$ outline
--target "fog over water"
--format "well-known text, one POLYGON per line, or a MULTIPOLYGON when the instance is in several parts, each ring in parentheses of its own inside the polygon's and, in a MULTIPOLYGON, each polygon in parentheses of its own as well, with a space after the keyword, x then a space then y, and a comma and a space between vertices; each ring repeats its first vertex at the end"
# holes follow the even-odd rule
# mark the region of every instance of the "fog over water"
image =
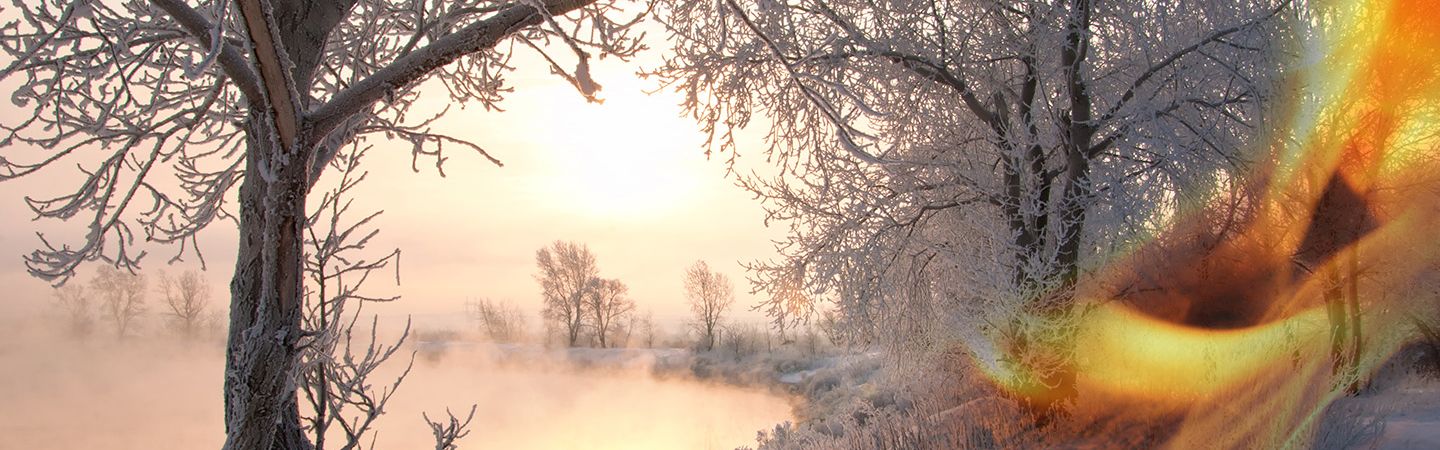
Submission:
MULTIPOLYGON (((458 442, 463 449, 728 449, 753 443, 757 431, 792 418, 790 400, 774 393, 677 377, 653 375, 644 356, 601 368, 576 368, 563 353, 533 351, 498 362, 490 347, 474 345, 416 357, 414 368, 378 422, 377 449, 432 448, 434 443, 420 412, 443 418, 446 406, 462 417, 472 404, 479 405, 469 436, 458 442)), ((101 333, 81 343, 31 329, 0 341, 0 438, 0 449, 186 449, 219 448, 223 440, 221 377, 223 353, 218 342, 191 345, 146 337, 119 342, 101 333)), ((404 360, 392 363, 390 369, 403 368, 404 360)))

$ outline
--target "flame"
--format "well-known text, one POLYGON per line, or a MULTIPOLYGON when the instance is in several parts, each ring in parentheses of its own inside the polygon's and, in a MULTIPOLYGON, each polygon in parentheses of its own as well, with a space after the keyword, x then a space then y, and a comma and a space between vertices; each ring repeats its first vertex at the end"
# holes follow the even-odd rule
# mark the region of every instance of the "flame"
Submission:
MULTIPOLYGON (((1077 295, 1102 306, 1081 315, 1072 343, 1081 411, 1141 403, 1168 408, 1179 423, 1166 445, 1173 448, 1295 447, 1309 444, 1322 411, 1354 382, 1365 379, 1410 338, 1404 311, 1431 313, 1436 304, 1433 294, 1416 288, 1440 263, 1432 234, 1440 212, 1440 3, 1428 0, 1372 0, 1322 5, 1313 22, 1327 31, 1302 45, 1304 63, 1291 80, 1298 88, 1277 115, 1281 129, 1265 140, 1278 158, 1252 177, 1261 187, 1246 220, 1227 233, 1218 233, 1211 218, 1225 215, 1226 202, 1216 199, 1196 211, 1179 213, 1167 232, 1121 256, 1077 289, 1077 295), (1331 323, 1336 310, 1325 301, 1350 296, 1360 310, 1361 353, 1352 361, 1335 362, 1331 323), (1336 280, 1353 280, 1350 292, 1336 291, 1336 280), (1335 368, 1349 364, 1350 373, 1335 368)), ((990 365, 988 371, 1003 384, 1018 377, 1044 378, 990 365)))
POLYGON ((1111 305, 1103 308, 1087 319, 1087 333, 1080 339, 1080 355, 1090 355, 1081 365, 1089 387, 1110 396, 1128 396, 1146 400, 1188 402, 1248 382, 1267 369, 1279 363, 1288 367, 1298 364, 1294 342, 1319 330, 1325 319, 1323 311, 1313 308, 1283 321, 1237 330, 1211 330, 1159 320, 1128 308, 1111 305))

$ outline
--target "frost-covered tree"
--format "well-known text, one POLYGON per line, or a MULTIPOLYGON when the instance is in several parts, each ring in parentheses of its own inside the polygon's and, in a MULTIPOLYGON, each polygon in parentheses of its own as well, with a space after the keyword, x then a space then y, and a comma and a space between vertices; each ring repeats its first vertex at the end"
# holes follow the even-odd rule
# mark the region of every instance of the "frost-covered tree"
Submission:
MULTIPOLYGON (((662 11, 676 54, 654 72, 685 97, 684 107, 710 135, 709 149, 744 152, 737 130, 763 120, 771 171, 740 178, 741 184, 767 202, 768 219, 789 224, 789 237, 778 247, 784 258, 752 265, 753 280, 762 288, 777 288, 799 277, 805 290, 833 299, 848 322, 871 329, 922 320, 914 329, 935 330, 930 321, 999 324, 1015 356, 1039 341, 1062 341, 1075 305, 1073 289, 1082 274, 1118 249, 1153 231, 1189 201, 1223 188, 1251 162, 1247 144, 1267 128, 1261 116, 1275 92, 1291 1, 1099 2, 1088 0, 1038 1, 785 0, 754 2, 682 2, 662 11), (987 318, 976 309, 1004 316, 987 318)), ((1048 386, 1073 389, 1073 375, 1064 364, 1021 360, 1048 386)))
POLYGON ((386 342, 378 338, 379 317, 363 315, 365 303, 398 301, 398 296, 373 296, 361 291, 373 272, 395 267, 395 282, 399 284, 398 249, 378 255, 367 253, 367 246, 380 232, 371 223, 381 212, 353 216, 354 190, 369 174, 361 169, 361 160, 369 147, 350 146, 336 155, 333 164, 339 179, 332 189, 322 194, 307 220, 305 273, 308 278, 302 324, 306 339, 302 341, 299 365, 300 390, 308 408, 299 412, 317 450, 323 450, 330 446, 332 430, 338 430, 342 440, 333 447, 356 448, 374 436, 374 424, 409 373, 413 357, 396 378, 381 383, 376 371, 401 352, 402 345, 409 336, 409 321, 396 341, 386 342))
POLYGON ((108 266, 100 266, 90 283, 91 291, 100 297, 99 308, 105 318, 111 322, 118 338, 125 338, 135 319, 145 312, 146 279, 144 275, 131 273, 108 266))
POLYGON ((734 286, 726 275, 711 270, 705 261, 697 261, 688 268, 684 276, 684 284, 686 297, 693 315, 691 325, 699 335, 699 345, 702 350, 711 350, 715 348, 725 315, 734 302, 734 286))
POLYGON ((608 348, 617 343, 624 344, 622 332, 627 330, 625 322, 635 310, 634 301, 628 297, 629 287, 617 279, 594 278, 585 296, 585 308, 588 312, 588 322, 600 347, 608 348))
POLYGON ((573 347, 579 342, 587 320, 586 299, 599 277, 595 259, 587 245, 557 240, 547 247, 536 250, 536 261, 539 271, 535 278, 540 287, 544 304, 542 316, 564 335, 568 346, 573 347))
POLYGON ((199 256, 197 233, 219 219, 237 223, 240 239, 232 282, 225 387, 226 449, 308 448, 296 411, 295 371, 302 337, 304 244, 308 194, 342 148, 373 137, 400 141, 418 159, 431 157, 440 173, 449 149, 469 150, 491 158, 472 138, 445 135, 429 128, 434 116, 446 112, 414 109, 422 84, 447 93, 453 104, 496 108, 509 90, 504 76, 515 68, 509 57, 518 52, 541 52, 548 70, 568 80, 589 99, 600 87, 587 73, 592 55, 627 57, 641 47, 628 30, 636 14, 623 13, 611 0, 464 1, 386 0, 277 1, 263 0, 121 0, 108 2, 49 0, 16 3, 0 33, 0 78, 14 87, 10 101, 27 113, 0 118, 0 181, 47 171, 57 180, 77 180, 73 190, 27 202, 39 218, 82 220, 85 230, 78 242, 61 243, 42 236, 41 249, 25 258, 31 274, 62 283, 80 263, 102 259, 129 271, 146 255, 134 241, 178 244, 177 256, 199 256))
POLYGON ((653 311, 647 310, 643 316, 639 315, 634 315, 630 329, 634 332, 638 332, 644 348, 654 348, 656 333, 656 329, 653 311))
POLYGON ((508 301, 501 301, 481 298, 483 299, 466 304, 470 320, 474 321, 480 332, 484 334, 490 341, 500 343, 509 343, 516 342, 524 337, 526 326, 524 315, 518 306, 508 301))
POLYGON ((165 313, 171 320, 176 330, 185 338, 191 339, 196 336, 202 325, 203 317, 209 306, 210 291, 209 287, 200 273, 194 270, 187 270, 177 277, 173 277, 163 274, 159 278, 159 284, 160 292, 166 303, 167 309, 165 313))

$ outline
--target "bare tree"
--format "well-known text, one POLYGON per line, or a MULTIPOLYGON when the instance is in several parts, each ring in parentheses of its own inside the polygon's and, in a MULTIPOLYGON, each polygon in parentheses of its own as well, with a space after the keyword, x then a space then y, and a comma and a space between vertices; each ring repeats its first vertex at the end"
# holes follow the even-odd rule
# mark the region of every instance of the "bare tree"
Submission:
POLYGON ((470 319, 475 322, 480 331, 490 340, 497 343, 510 343, 520 341, 525 336, 525 318, 519 307, 508 301, 497 301, 483 298, 477 301, 468 303, 467 307, 470 319))
MULTIPOLYGON (((767 202, 768 219, 789 223, 791 235, 777 246, 784 258, 750 265, 754 283, 771 290, 800 277, 805 290, 835 301, 846 321, 872 330, 918 319, 908 329, 996 324, 1009 354, 1069 353, 1080 270, 1147 236, 1176 211, 1240 178, 1257 157, 1245 151, 1268 130, 1263 114, 1275 97, 1284 64, 1289 0, 1251 2, 939 1, 786 0, 759 2, 683 2, 662 11, 676 54, 655 72, 686 97, 685 107, 710 135, 710 149, 737 152, 736 131, 761 118, 767 121, 766 161, 774 161, 774 170, 740 178, 741 184, 767 202)), ((1025 368, 1039 379, 1013 380, 1022 385, 1055 387, 1028 391, 1062 394, 1035 404, 1042 409, 1073 396, 1074 378, 1066 357, 1058 364, 1025 368)), ((922 344, 934 341, 908 332, 884 334, 922 344)))
POLYGON ((179 244, 176 258, 199 254, 197 233, 217 220, 233 220, 241 231, 231 293, 225 391, 226 449, 307 448, 296 412, 295 376, 302 333, 307 197, 341 148, 373 136, 405 142, 416 159, 431 158, 443 176, 444 150, 465 149, 495 161, 478 143, 431 130, 433 116, 411 110, 425 81, 445 88, 452 101, 495 108, 509 89, 504 80, 514 51, 541 53, 548 70, 571 82, 583 96, 595 100, 599 86, 588 74, 591 55, 627 57, 642 47, 621 10, 608 0, 469 1, 357 0, 278 2, 267 0, 125 0, 102 2, 60 1, 18 2, 0 36, 0 51, 10 58, 0 70, 0 79, 16 83, 11 102, 33 114, 10 114, 0 122, 6 154, 0 157, 0 181, 71 166, 82 181, 70 192, 27 202, 38 217, 49 219, 83 218, 84 240, 72 245, 41 239, 42 248, 25 258, 31 274, 62 283, 81 262, 103 259, 129 271, 146 255, 134 241, 179 244))
POLYGON ((168 308, 167 314, 171 319, 176 329, 187 339, 193 339, 199 331, 209 304, 210 292, 204 279, 197 271, 187 270, 177 277, 171 277, 162 273, 159 280, 159 287, 168 308))
POLYGON ((645 348, 654 348, 655 344, 656 331, 655 327, 653 311, 648 311, 642 316, 636 316, 635 324, 631 328, 639 332, 645 348))
MULTIPOLYGON (((588 311, 588 321, 600 348, 608 348, 616 344, 617 338, 627 329, 624 325, 624 321, 634 312, 635 306, 634 301, 628 297, 628 286, 618 280, 595 278, 592 282, 585 296, 585 307, 588 311)), ((624 340, 620 339, 622 346, 624 340)))
POLYGON ((429 418, 427 414, 422 413, 423 418, 431 428, 435 443, 435 450, 455 450, 459 448, 454 442, 469 434, 469 426, 474 417, 477 407, 473 404, 465 419, 461 420, 447 408, 446 413, 447 419, 444 423, 429 418))
POLYGON ((586 320, 586 298, 599 276, 594 256, 586 245, 573 242, 557 241, 537 251, 535 260, 540 271, 535 277, 541 288, 544 307, 542 314, 548 321, 555 323, 567 340, 567 345, 573 347, 579 342, 586 320))
MULTIPOLYGON (((371 296, 361 291, 374 271, 395 268, 395 283, 399 284, 399 252, 398 248, 376 258, 365 250, 379 233, 370 223, 382 213, 373 212, 355 219, 353 215, 353 189, 366 179, 367 172, 361 170, 361 161, 369 147, 352 146, 338 154, 332 164, 339 178, 334 188, 323 194, 315 210, 307 219, 306 302, 302 325, 308 338, 303 342, 300 365, 301 390, 309 408, 300 417, 312 435, 315 450, 325 450, 331 430, 338 429, 344 439, 335 446, 342 449, 358 449, 374 435, 373 426, 413 367, 414 353, 399 374, 387 382, 377 384, 377 370, 397 355, 410 333, 409 320, 395 342, 384 342, 378 337, 379 319, 372 315, 365 322, 363 311, 367 303, 396 301, 398 296, 371 296)), ((451 442, 466 433, 463 427, 447 435, 437 435, 435 439, 447 439, 451 442)))
POLYGON ((95 321, 93 301, 81 284, 72 283, 55 288, 54 295, 56 299, 57 307, 61 309, 66 318, 69 332, 73 337, 84 338, 90 335, 93 330, 95 321))
POLYGON ((734 301, 734 287, 726 275, 711 270, 705 261, 697 261, 687 269, 684 278, 685 291, 693 315, 692 324, 699 335, 702 350, 714 350, 724 316, 734 301))
POLYGON ((100 266, 90 284, 92 291, 99 295, 101 300, 99 307, 102 313, 113 325, 118 338, 125 338, 134 320, 146 311, 145 299, 146 279, 143 275, 131 273, 107 265, 100 266))

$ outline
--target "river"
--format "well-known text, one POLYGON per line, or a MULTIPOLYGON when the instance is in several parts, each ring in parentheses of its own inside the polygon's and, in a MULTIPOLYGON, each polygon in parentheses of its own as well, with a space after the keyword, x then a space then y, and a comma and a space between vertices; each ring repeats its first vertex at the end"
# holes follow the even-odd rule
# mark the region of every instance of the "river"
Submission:
MULTIPOLYGON (((753 444, 757 431, 792 418, 790 400, 774 393, 675 376, 655 377, 644 362, 578 369, 565 353, 535 351, 497 363, 491 352, 461 349, 416 359, 414 368, 375 427, 379 430, 375 449, 413 449, 433 447, 430 431, 420 416, 422 411, 442 418, 447 407, 463 417, 473 403, 477 408, 470 435, 458 442, 463 449, 727 449, 753 444)), ((222 441, 221 378, 223 355, 216 347, 149 341, 112 342, 99 335, 88 343, 18 340, 0 341, 0 449, 218 449, 222 441)))

